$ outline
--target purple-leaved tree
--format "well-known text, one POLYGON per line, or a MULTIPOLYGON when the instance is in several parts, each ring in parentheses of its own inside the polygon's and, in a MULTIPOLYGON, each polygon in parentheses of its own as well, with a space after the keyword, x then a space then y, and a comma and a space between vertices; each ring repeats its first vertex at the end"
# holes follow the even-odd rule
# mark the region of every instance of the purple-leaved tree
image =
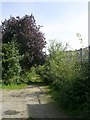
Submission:
POLYGON ((45 48, 46 43, 44 35, 40 30, 40 25, 38 25, 37 27, 36 22, 33 15, 32 14, 30 15, 26 15, 23 17, 22 18, 18 17, 15 18, 15 17, 10 16, 10 19, 6 20, 6 18, 4 22, 2 22, 2 42, 5 43, 11 42, 13 38, 16 39, 16 43, 17 41, 19 51, 22 56, 22 59, 20 63, 21 63, 22 68, 29 68, 33 65, 43 64, 43 63, 45 59, 45 52, 43 52, 43 48, 45 48))

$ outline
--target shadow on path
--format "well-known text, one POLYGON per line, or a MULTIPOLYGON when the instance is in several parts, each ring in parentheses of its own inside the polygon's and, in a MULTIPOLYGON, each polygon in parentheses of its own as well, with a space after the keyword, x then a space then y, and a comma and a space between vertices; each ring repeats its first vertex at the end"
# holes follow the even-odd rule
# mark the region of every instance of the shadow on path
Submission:
POLYGON ((28 117, 33 118, 69 118, 61 111, 60 110, 56 104, 55 105, 55 101, 53 101, 51 97, 48 93, 49 92, 45 92, 44 89, 41 88, 44 88, 39 86, 38 89, 38 91, 36 91, 33 93, 36 97, 37 101, 37 103, 34 103, 34 102, 30 104, 31 103, 27 104, 28 117))
POLYGON ((38 120, 39 120, 39 118, 46 118, 46 119, 47 120, 47 118, 52 118, 50 119, 55 118, 68 118, 63 112, 63 111, 59 109, 57 105, 55 103, 55 101, 54 101, 49 93, 49 91, 48 86, 38 85, 29 85, 27 88, 18 90, 12 90, 6 91, 8 90, 3 90, 3 94, 2 98, 3 96, 2 113, 3 118, 9 118, 10 120, 15 118, 23 118, 22 120, 25 118, 31 118, 31 119, 28 120, 32 120, 32 118, 36 118, 36 119, 38 118, 38 120))
POLYGON ((55 105, 52 104, 54 103, 49 103, 47 104, 27 104, 28 114, 29 117, 34 118, 67 118, 64 114, 57 109, 55 105))

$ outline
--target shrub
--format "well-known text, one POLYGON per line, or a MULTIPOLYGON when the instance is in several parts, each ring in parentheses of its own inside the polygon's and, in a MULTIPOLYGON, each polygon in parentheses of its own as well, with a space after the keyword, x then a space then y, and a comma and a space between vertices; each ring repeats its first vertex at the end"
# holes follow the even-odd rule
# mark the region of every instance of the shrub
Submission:
POLYGON ((35 83, 38 82, 36 83, 40 82, 38 83, 42 82, 42 80, 39 74, 37 74, 36 69, 37 68, 33 66, 32 68, 31 66, 31 69, 24 73, 25 74, 21 77, 24 79, 25 83, 29 84, 28 85, 35 82, 35 83))
POLYGON ((6 43, 8 44, 3 44, 2 49, 3 54, 2 65, 3 69, 2 73, 3 83, 7 85, 10 84, 16 84, 20 83, 20 79, 21 67, 19 62, 21 57, 20 58, 18 47, 16 42, 14 41, 10 42, 6 43))
POLYGON ((84 62, 78 61, 77 60, 77 55, 75 51, 66 51, 65 48, 64 49, 60 43, 58 46, 56 42, 56 45, 54 44, 51 45, 51 49, 45 64, 42 66, 40 66, 39 70, 40 74, 43 78, 45 82, 50 81, 48 82, 52 87, 56 95, 55 97, 57 98, 59 102, 65 109, 73 111, 78 111, 75 113, 79 114, 80 118, 83 115, 85 117, 89 116, 90 102, 90 68, 89 64, 84 62))

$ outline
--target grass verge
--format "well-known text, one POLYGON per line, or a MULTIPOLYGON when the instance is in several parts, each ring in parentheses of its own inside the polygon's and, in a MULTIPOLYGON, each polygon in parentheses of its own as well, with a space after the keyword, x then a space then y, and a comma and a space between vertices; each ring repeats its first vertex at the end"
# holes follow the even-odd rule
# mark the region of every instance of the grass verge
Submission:
POLYGON ((12 84, 10 85, 6 85, 8 86, 4 85, 0 86, 0 88, 5 89, 13 90, 16 89, 22 89, 27 87, 27 84, 23 84, 15 85, 17 84, 12 84))

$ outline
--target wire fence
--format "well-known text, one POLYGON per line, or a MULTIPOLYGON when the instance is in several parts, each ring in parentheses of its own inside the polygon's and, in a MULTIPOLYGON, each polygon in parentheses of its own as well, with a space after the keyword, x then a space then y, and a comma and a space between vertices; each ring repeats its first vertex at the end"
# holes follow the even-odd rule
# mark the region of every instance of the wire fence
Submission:
POLYGON ((89 62, 90 64, 90 46, 83 48, 81 48, 77 50, 71 51, 73 50, 66 51, 66 55, 65 59, 70 62, 74 62, 72 61, 74 60, 78 62, 89 62))
POLYGON ((78 50, 76 50, 76 54, 78 54, 76 56, 78 61, 79 59, 81 62, 85 61, 90 63, 90 46, 87 47, 83 48, 81 48, 78 50))

